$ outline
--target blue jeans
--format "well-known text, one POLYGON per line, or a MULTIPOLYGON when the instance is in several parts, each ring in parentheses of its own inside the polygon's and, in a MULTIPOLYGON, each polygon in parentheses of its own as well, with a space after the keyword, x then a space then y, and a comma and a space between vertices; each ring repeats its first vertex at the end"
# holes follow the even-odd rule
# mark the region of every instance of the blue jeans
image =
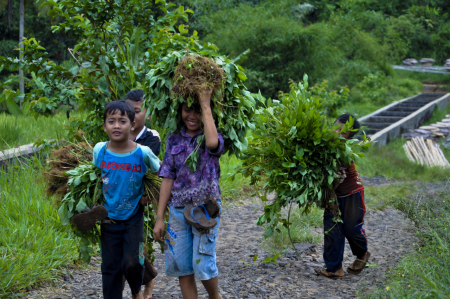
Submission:
POLYGON ((169 222, 165 237, 165 272, 167 276, 172 276, 177 277, 195 274, 201 280, 208 280, 218 276, 218 269, 216 263, 216 247, 219 224, 219 217, 215 218, 218 224, 212 229, 210 229, 208 234, 202 234, 194 227, 186 222, 184 216, 184 207, 178 208, 170 206, 169 222))
POLYGON ((323 256, 327 269, 327 271, 334 272, 342 268, 342 264, 345 244, 345 238, 347 238, 353 254, 361 258, 367 251, 367 241, 364 229, 363 230, 364 216, 366 211, 364 199, 364 190, 345 197, 337 198, 339 205, 339 209, 341 213, 341 218, 343 222, 333 222, 333 214, 330 210, 325 210, 324 215, 324 230, 325 234, 324 239, 324 252, 323 256))
POLYGON ((101 267, 102 277, 103 295, 105 299, 122 299, 122 277, 124 275, 129 284, 132 294, 136 294, 140 292, 144 274, 144 245, 143 232, 144 228, 143 223, 143 208, 141 205, 138 212, 130 218, 126 220, 111 220, 111 224, 101 224, 101 252, 102 262, 101 267))

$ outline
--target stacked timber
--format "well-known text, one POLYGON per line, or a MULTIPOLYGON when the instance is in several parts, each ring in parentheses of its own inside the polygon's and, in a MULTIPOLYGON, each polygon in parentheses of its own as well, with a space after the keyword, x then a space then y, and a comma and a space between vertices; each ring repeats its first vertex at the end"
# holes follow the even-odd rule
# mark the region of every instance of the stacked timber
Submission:
POLYGON ((412 138, 409 142, 408 140, 404 146, 403 146, 408 157, 410 161, 423 165, 431 167, 438 167, 449 168, 450 166, 443 153, 440 148, 439 144, 429 139, 424 139, 421 137, 412 138))
POLYGON ((450 115, 446 115, 446 118, 439 122, 426 126, 422 126, 417 129, 409 130, 401 135, 408 140, 404 146, 406 154, 410 160, 419 164, 432 167, 442 167, 446 168, 450 167, 449 163, 440 149, 439 140, 446 137, 448 138, 442 143, 445 148, 450 148, 450 115))
POLYGON ((448 137, 450 134, 450 115, 447 115, 446 118, 439 122, 426 126, 422 126, 417 129, 408 130, 402 134, 402 137, 408 140, 415 138, 420 137, 424 139, 429 139, 437 141, 441 138, 448 137))

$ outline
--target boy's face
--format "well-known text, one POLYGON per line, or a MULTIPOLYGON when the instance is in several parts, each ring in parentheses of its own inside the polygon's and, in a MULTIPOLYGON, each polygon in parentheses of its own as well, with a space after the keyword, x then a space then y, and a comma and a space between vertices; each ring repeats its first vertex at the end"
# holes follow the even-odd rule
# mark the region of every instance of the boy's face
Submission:
POLYGON ((107 114, 106 121, 102 124, 104 129, 104 130, 112 141, 119 142, 127 141, 131 130, 135 128, 135 122, 131 123, 129 118, 127 114, 121 115, 121 111, 117 110, 111 113, 107 114))
MULTIPOLYGON (((138 101, 138 102, 127 99, 126 102, 132 105, 135 111, 135 122, 136 124, 134 130, 138 130, 140 131, 144 127, 146 120, 145 116, 146 112, 146 108, 142 109, 142 105, 143 103, 142 101, 138 101)), ((150 114, 147 118, 147 120, 150 119, 150 114)))
MULTIPOLYGON (((339 128, 333 131, 334 132, 339 133, 341 130, 344 124, 339 122, 340 121, 336 121, 335 124, 339 125, 339 128)), ((345 132, 347 133, 340 133, 340 136, 344 138, 348 139, 350 135, 350 131, 345 132)))
POLYGON ((202 115, 200 112, 196 111, 193 109, 188 107, 188 106, 185 102, 182 107, 182 119, 186 126, 188 132, 196 133, 201 130, 202 126, 202 115))

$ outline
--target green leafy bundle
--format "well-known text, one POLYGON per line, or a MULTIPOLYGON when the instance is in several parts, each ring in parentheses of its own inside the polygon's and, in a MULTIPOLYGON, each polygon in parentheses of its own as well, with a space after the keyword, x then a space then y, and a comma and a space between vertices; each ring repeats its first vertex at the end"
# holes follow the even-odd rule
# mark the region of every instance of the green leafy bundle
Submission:
POLYGON ((244 82, 247 78, 240 66, 235 64, 229 59, 219 55, 217 47, 211 44, 208 44, 199 50, 177 51, 173 51, 166 56, 147 74, 144 85, 145 91, 149 100, 145 104, 147 108, 147 114, 153 114, 152 119, 171 133, 180 128, 182 123, 180 109, 183 103, 187 103, 190 107, 197 99, 189 99, 172 92, 172 88, 178 78, 174 78, 176 69, 179 63, 187 56, 199 56, 206 57, 210 59, 223 69, 224 81, 220 88, 213 94, 211 104, 214 119, 217 125, 218 131, 222 133, 225 141, 225 150, 239 156, 240 152, 246 149, 248 145, 246 134, 248 128, 253 129, 254 127, 251 121, 254 113, 255 100, 245 87, 244 82))
POLYGON ((70 225, 73 231, 80 239, 79 255, 82 260, 89 262, 91 257, 94 253, 92 246, 99 244, 100 238, 100 231, 98 226, 94 226, 90 231, 82 231, 77 229, 76 226, 71 223, 70 219, 74 216, 82 212, 83 209, 89 209, 96 204, 104 204, 104 199, 102 193, 101 171, 91 163, 86 164, 82 164, 75 168, 66 172, 69 177, 68 183, 69 191, 64 197, 58 210, 63 225, 70 225))
MULTIPOLYGON (((243 167, 239 170, 243 175, 251 177, 252 184, 256 184, 263 178, 268 178, 263 187, 265 193, 261 198, 266 202, 264 214, 258 220, 259 225, 269 223, 265 236, 271 235, 279 222, 288 227, 288 219, 284 219, 281 214, 281 209, 289 205, 296 204, 307 213, 312 206, 316 205, 329 208, 335 206, 335 197, 333 189, 333 182, 338 176, 335 172, 339 166, 347 164, 353 161, 358 162, 372 143, 364 134, 362 143, 355 139, 348 140, 340 137, 338 133, 332 131, 340 127, 333 124, 325 114, 322 100, 316 97, 313 98, 308 90, 308 78, 305 74, 303 83, 296 84, 292 83, 290 93, 280 94, 279 101, 266 100, 259 94, 254 97, 267 105, 267 106, 256 111, 254 119, 256 128, 251 131, 250 145, 243 156, 243 167), (267 203, 266 193, 276 191, 277 196, 274 202, 267 203)), ((344 133, 351 129, 354 120, 350 119, 342 128, 340 132, 344 133)))
MULTIPOLYGON (((80 239, 79 255, 82 260, 89 262, 90 258, 94 253, 92 246, 100 243, 100 231, 99 226, 94 226, 90 231, 82 231, 77 229, 70 220, 74 216, 80 213, 85 209, 89 210, 92 206, 104 204, 105 200, 102 193, 102 189, 101 170, 91 163, 82 164, 75 168, 66 172, 69 177, 67 184, 69 185, 69 191, 61 201, 61 205, 58 211, 63 225, 69 225, 73 231, 80 239)), ((154 260, 154 255, 153 244, 154 240, 152 234, 155 223, 157 208, 157 200, 159 196, 159 191, 162 180, 155 174, 148 171, 144 178, 144 196, 147 196, 151 202, 146 208, 144 222, 147 248, 147 252, 154 260)))
MULTIPOLYGON (((92 164, 92 146, 86 142, 70 143, 69 143, 57 149, 52 150, 47 161, 49 169, 45 174, 49 186, 47 190, 49 194, 63 196, 58 211, 63 225, 70 225, 71 230, 80 238, 79 250, 80 258, 88 263, 93 253, 94 255, 93 246, 99 243, 100 231, 98 226, 93 227, 90 231, 80 231, 71 223, 71 218, 80 213, 85 209, 89 210, 92 206, 104 204, 104 199, 102 189, 101 171, 92 164)), ((150 199, 150 204, 146 207, 144 223, 146 228, 145 232, 146 236, 147 252, 151 259, 154 259, 153 240, 152 230, 155 224, 158 197, 162 179, 155 174, 148 171, 143 179, 144 187, 144 196, 150 199)), ((84 137, 81 131, 80 136, 84 137)))

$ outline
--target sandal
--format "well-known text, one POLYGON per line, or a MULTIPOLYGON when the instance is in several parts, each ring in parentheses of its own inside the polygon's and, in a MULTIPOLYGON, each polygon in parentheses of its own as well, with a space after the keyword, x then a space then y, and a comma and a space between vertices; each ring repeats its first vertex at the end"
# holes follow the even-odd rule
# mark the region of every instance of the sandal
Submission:
POLYGON ((332 272, 328 271, 324 268, 320 269, 314 269, 317 274, 320 275, 324 276, 328 278, 335 279, 339 279, 344 277, 344 272, 342 268, 336 271, 337 272, 332 272))
POLYGON ((364 269, 370 257, 370 252, 367 251, 365 255, 365 259, 364 260, 360 259, 357 258, 347 269, 349 273, 356 275, 362 272, 364 269))
POLYGON ((96 206, 95 206, 90 210, 86 212, 83 212, 72 217, 72 221, 79 230, 85 231, 89 230, 95 226, 96 222, 102 220, 108 216, 108 212, 104 206, 100 205, 96 206))
POLYGON ((220 207, 216 200, 212 199, 210 199, 204 204, 207 211, 211 218, 215 218, 219 216, 220 216, 220 207))
POLYGON ((186 206, 184 213, 184 217, 187 223, 193 226, 203 233, 207 233, 208 230, 216 226, 218 222, 214 219, 211 219, 205 206, 205 204, 201 204, 195 207, 191 204, 186 206))

